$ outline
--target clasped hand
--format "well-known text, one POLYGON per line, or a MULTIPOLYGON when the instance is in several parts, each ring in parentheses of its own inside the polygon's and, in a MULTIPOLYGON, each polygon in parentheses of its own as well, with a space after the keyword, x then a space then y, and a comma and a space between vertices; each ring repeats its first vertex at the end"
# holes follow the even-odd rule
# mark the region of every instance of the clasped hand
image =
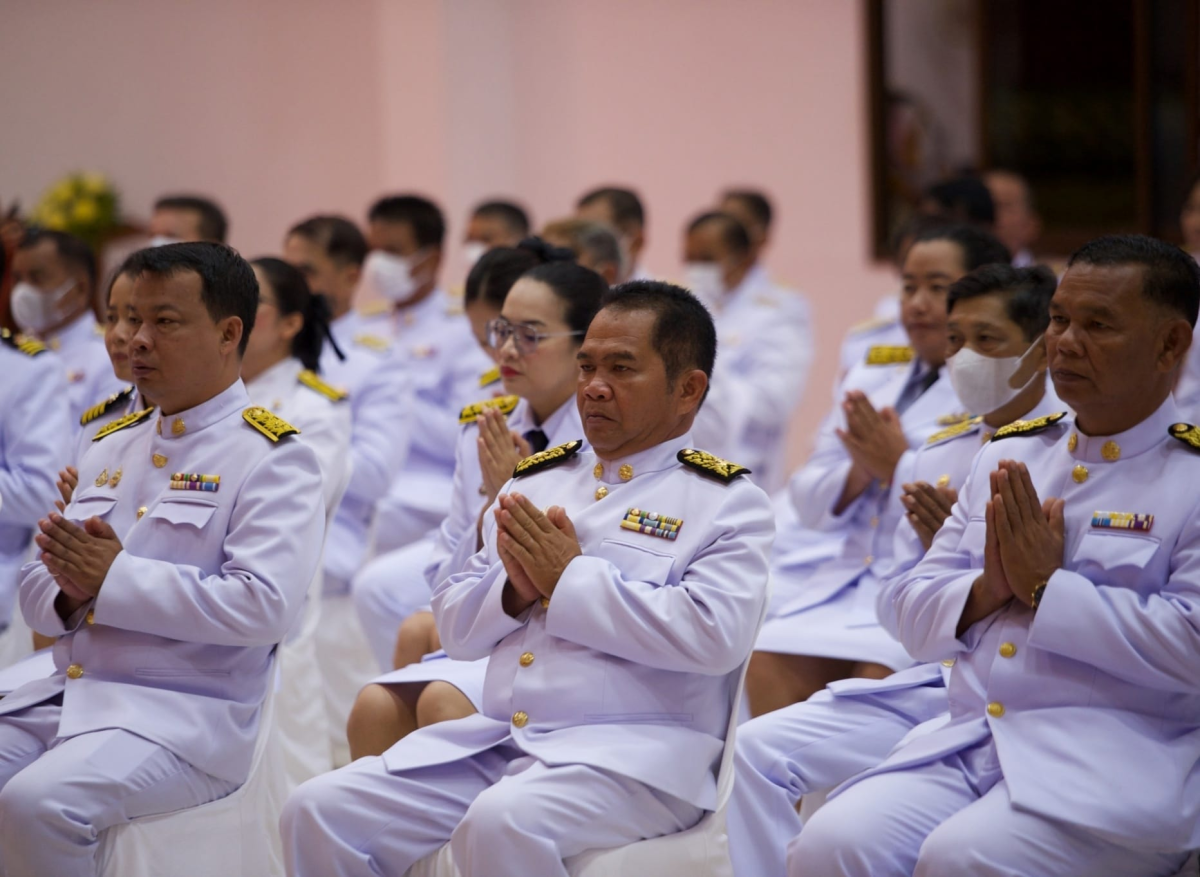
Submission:
POLYGON ((64 593, 76 603, 86 602, 98 594, 115 559, 123 547, 111 526, 96 517, 90 517, 81 527, 57 513, 53 513, 38 522, 40 532, 34 539, 41 552, 39 557, 64 593))
POLYGON ((497 549, 515 597, 512 602, 513 614, 522 611, 538 599, 550 597, 568 564, 582 553, 573 525, 563 508, 553 505, 544 513, 538 509, 522 494, 513 493, 499 495, 499 506, 493 511, 498 525, 497 549))
POLYGON ((885 482, 891 479, 897 464, 908 446, 898 415, 892 407, 877 411, 861 391, 849 391, 842 405, 846 421, 846 429, 837 429, 837 435, 845 447, 856 469, 873 479, 885 482))

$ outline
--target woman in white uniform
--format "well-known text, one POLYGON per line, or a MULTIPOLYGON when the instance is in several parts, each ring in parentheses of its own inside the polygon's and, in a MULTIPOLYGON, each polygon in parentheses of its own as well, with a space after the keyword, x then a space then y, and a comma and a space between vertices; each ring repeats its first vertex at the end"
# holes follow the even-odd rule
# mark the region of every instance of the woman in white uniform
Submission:
MULTIPOLYGON (((311 446, 319 464, 327 523, 331 518, 349 477, 350 405, 345 394, 324 383, 318 374, 321 349, 328 335, 328 308, 323 296, 312 295, 300 270, 281 260, 267 257, 251 261, 259 284, 259 306, 243 359, 241 374, 252 404, 267 409, 301 431, 297 439, 311 446)), ((279 651, 281 682, 276 702, 277 721, 289 785, 296 785, 333 767, 327 716, 319 691, 320 673, 315 650, 315 634, 319 619, 320 567, 310 587, 307 607, 279 651)))
MULTIPOLYGON (((571 262, 554 261, 531 270, 515 283, 504 302, 500 317, 489 324, 489 341, 495 353, 507 395, 466 409, 461 418, 463 425, 458 444, 451 512, 440 529, 434 553, 426 569, 426 581, 431 587, 460 570, 479 547, 479 524, 523 455, 583 437, 575 396, 578 379, 576 352, 608 286, 598 274, 571 262)), ((399 739, 424 724, 474 713, 480 698, 486 661, 456 662, 438 654, 379 678, 361 692, 349 720, 348 732, 353 758, 381 753, 399 739)), ((435 637, 409 650, 417 654, 438 646, 435 637)), ((403 655, 406 645, 402 640, 396 651, 403 655)), ((420 626, 409 623, 406 633, 420 626)))

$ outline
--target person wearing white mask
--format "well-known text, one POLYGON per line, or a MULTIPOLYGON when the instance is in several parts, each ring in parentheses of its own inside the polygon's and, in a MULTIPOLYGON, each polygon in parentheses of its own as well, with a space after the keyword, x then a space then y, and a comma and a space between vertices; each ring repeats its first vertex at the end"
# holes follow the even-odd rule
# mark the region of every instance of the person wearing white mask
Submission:
POLYGON ((505 200, 490 200, 478 204, 472 211, 463 240, 462 250, 465 270, 469 272, 484 253, 496 247, 514 247, 530 235, 531 225, 527 212, 518 204, 505 200))
POLYGON ((808 302, 800 293, 775 286, 755 257, 757 251, 745 226, 729 213, 707 212, 692 219, 685 234, 686 285, 714 315, 721 350, 711 392, 712 402, 701 410, 694 425, 698 443, 720 455, 742 460, 752 473, 751 478, 769 492, 780 486, 785 474, 782 467, 783 449, 791 414, 802 396, 813 355, 813 339, 808 302))
MULTIPOLYGON (((896 473, 889 501, 903 505, 905 513, 894 534, 894 559, 886 582, 893 582, 919 562, 946 518, 980 448, 1001 428, 1018 420, 1033 420, 1065 409, 1046 379, 1046 350, 1041 338, 1049 322, 1049 304, 1056 285, 1053 273, 1044 268, 1019 269, 999 264, 979 268, 954 283, 947 296, 949 354, 945 366, 962 404, 980 415, 934 434, 896 473)), ((783 875, 788 845, 803 827, 794 806, 802 795, 830 789, 881 762, 900 739, 918 725, 947 712, 946 677, 953 662, 924 664, 881 681, 863 680, 835 683, 804 702, 760 716, 738 729, 735 788, 728 813, 730 852, 736 874, 783 875)), ((895 629, 886 583, 879 599, 880 616, 890 631, 895 629)))
POLYGON ((24 333, 35 337, 57 353, 65 371, 70 419, 77 430, 82 414, 96 402, 122 390, 124 386, 112 371, 102 334, 90 309, 97 276, 95 257, 82 240, 63 232, 35 229, 27 233, 18 245, 13 261, 13 288, 10 303, 12 317, 24 333))
POLYGON ((148 227, 152 245, 161 245, 169 243, 207 241, 218 243, 226 243, 228 235, 228 223, 225 213, 215 201, 207 197, 191 194, 174 194, 159 198, 156 202, 148 227))
POLYGON ((588 191, 577 200, 575 215, 580 219, 602 223, 616 229, 619 234, 622 252, 622 273, 617 282, 652 279, 651 275, 646 271, 642 259, 646 244, 646 216, 644 206, 637 192, 628 187, 605 186, 588 191))
POLYGON ((405 546, 438 526, 448 512, 458 427, 455 414, 478 396, 481 375, 493 365, 476 342, 461 306, 453 306, 446 292, 438 286, 446 225, 441 210, 427 199, 412 194, 381 198, 370 209, 368 239, 372 249, 364 264, 362 281, 385 300, 372 309, 359 308, 362 331, 385 337, 408 364, 414 391, 410 422, 412 439, 408 456, 387 497, 377 507, 375 549, 380 552, 405 546))

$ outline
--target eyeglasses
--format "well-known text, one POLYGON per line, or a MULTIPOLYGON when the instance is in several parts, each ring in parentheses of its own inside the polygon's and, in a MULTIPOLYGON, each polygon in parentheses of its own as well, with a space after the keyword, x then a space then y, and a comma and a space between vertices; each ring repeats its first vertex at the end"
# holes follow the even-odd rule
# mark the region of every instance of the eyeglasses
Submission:
POLYGON ((541 340, 550 338, 579 336, 585 333, 581 331, 541 333, 533 326, 526 324, 514 324, 502 317, 488 322, 486 327, 489 345, 495 350, 499 351, 511 336, 519 354, 529 355, 535 352, 541 340))

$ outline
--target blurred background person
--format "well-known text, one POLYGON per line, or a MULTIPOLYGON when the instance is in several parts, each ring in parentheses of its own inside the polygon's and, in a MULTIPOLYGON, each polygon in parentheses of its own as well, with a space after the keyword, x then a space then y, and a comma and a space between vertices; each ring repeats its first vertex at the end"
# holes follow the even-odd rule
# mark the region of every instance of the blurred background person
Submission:
POLYGON ((604 223, 616 229, 620 236, 623 256, 622 263, 626 268, 626 273, 619 278, 619 282, 632 279, 650 279, 644 267, 642 259, 646 244, 646 213, 641 199, 634 189, 615 186, 606 186, 591 190, 580 197, 576 205, 576 215, 580 218, 604 223))
POLYGON ((618 234, 613 226, 602 222, 569 217, 553 221, 544 226, 540 236, 550 245, 571 250, 579 264, 601 275, 610 286, 615 284, 625 275, 624 254, 618 234))
POLYGON ((527 211, 516 202, 505 200, 487 200, 475 206, 469 219, 463 241, 464 268, 468 272, 484 253, 495 247, 513 247, 531 234, 531 224, 527 211))
POLYGON ((991 169, 983 174, 982 179, 992 198, 994 206, 994 233, 1012 254, 1014 267, 1027 267, 1035 264, 1034 250, 1041 232, 1042 222, 1037 210, 1032 190, 1027 179, 1016 171, 1005 169, 991 169))
POLYGON ((229 225, 224 211, 215 201, 208 197, 192 194, 174 194, 161 197, 155 202, 147 230, 153 246, 167 243, 205 241, 220 243, 227 243, 229 225))

